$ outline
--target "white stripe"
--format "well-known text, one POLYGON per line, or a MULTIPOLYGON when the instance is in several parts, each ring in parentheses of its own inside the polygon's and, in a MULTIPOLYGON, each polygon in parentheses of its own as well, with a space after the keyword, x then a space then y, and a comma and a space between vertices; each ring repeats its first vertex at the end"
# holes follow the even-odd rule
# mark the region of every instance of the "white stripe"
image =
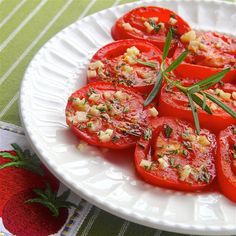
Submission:
POLYGON ((127 221, 125 221, 121 227, 121 228, 117 236, 124 236, 125 233, 129 225, 129 222, 127 221))
POLYGON ((11 14, 8 14, 6 18, 0 23, 0 29, 4 24, 8 23, 7 22, 19 9, 26 1, 27 0, 23 0, 9 13, 11 14))
POLYGON ((2 4, 3 0, 0 0, 0 4, 2 4))
POLYGON ((84 10, 81 14, 78 19, 80 19, 84 17, 88 12, 92 6, 96 3, 96 0, 91 0, 91 1, 84 10))
POLYGON ((39 5, 37 5, 37 7, 32 11, 31 12, 21 23, 8 37, 0 46, 0 53, 8 44, 16 35, 33 17, 43 6, 47 1, 48 0, 41 0, 39 5))
POLYGON ((2 118, 14 103, 19 97, 19 90, 15 95, 4 108, 0 113, 0 120, 2 118))
POLYGON ((92 216, 89 221, 81 235, 81 236, 85 236, 88 235, 88 234, 91 229, 93 224, 97 218, 101 211, 99 208, 96 208, 93 215, 92 216))
POLYGON ((114 4, 112 5, 115 6, 119 4, 121 0, 115 0, 114 4))
POLYGON ((1 121, 0 122, 0 129, 2 129, 12 132, 24 135, 24 129, 22 127, 12 124, 1 121))
MULTIPOLYGON (((89 213, 92 207, 92 205, 87 202, 83 201, 82 202, 80 205, 82 205, 82 209, 78 208, 77 210, 78 212, 78 216, 74 219, 74 223, 73 227, 70 227, 69 231, 69 235, 76 235, 79 230, 79 229, 83 223, 85 219, 89 213)), ((65 235, 68 235, 68 232, 66 232, 65 235)))
POLYGON ((6 73, 0 78, 0 87, 5 80, 12 72, 18 65, 27 55, 30 51, 41 39, 48 31, 50 28, 61 15, 66 10, 73 0, 69 0, 61 9, 52 19, 47 25, 36 38, 32 42, 25 50, 17 60, 14 64, 13 63, 6 73))

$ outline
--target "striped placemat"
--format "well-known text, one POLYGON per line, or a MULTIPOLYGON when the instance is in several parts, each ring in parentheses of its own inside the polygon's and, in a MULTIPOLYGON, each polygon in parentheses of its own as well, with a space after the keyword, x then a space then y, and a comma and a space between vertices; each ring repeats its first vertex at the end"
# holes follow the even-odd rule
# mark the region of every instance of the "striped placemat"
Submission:
MULTIPOLYGON (((18 111, 19 88, 25 70, 27 66, 41 46, 49 40, 52 36, 71 23, 88 15, 106 8, 133 1, 131 0, 0 0, 0 122, 0 126, 5 126, 9 129, 15 130, 17 126, 21 126, 18 111)), ((129 222, 114 216, 95 207, 91 208, 84 217, 83 221, 72 220, 64 229, 61 235, 66 235, 71 229, 71 225, 74 225, 73 230, 69 235, 90 236, 124 236, 150 236, 167 236, 182 235, 153 229, 129 222)), ((74 220, 79 214, 80 208, 74 214, 74 220)), ((21 133, 23 129, 19 129, 21 133)))

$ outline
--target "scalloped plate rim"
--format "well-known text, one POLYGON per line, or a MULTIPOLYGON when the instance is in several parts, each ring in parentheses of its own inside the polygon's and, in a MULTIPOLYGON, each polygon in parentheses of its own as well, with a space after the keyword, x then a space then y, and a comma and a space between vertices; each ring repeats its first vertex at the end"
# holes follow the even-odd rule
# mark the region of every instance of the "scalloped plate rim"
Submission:
MULTIPOLYGON (((61 182, 68 186, 76 193, 87 200, 91 203, 100 208, 113 214, 131 221, 140 224, 158 229, 164 230, 168 230, 180 233, 199 234, 203 233, 209 235, 222 235, 222 233, 229 235, 235 233, 236 227, 228 226, 221 226, 217 227, 213 226, 207 226, 193 225, 178 223, 173 223, 159 219, 156 221, 151 221, 150 218, 144 217, 139 214, 134 213, 132 214, 128 213, 122 208, 120 208, 109 203, 105 203, 100 199, 95 197, 89 192, 85 190, 78 189, 74 183, 71 177, 62 174, 63 169, 56 167, 54 163, 48 158, 48 154, 37 144, 37 139, 30 129, 30 122, 27 118, 27 114, 25 114, 25 110, 24 103, 27 96, 24 92, 24 90, 27 86, 28 80, 27 75, 34 66, 40 54, 44 53, 50 45, 56 39, 67 30, 69 30, 73 27, 80 22, 86 21, 88 19, 92 16, 95 16, 99 13, 103 13, 108 10, 106 9, 88 16, 71 24, 64 29, 59 32, 48 41, 42 47, 35 55, 31 61, 27 68, 21 85, 20 94, 20 117, 28 140, 33 148, 44 164, 48 166, 51 171, 59 178, 61 182)), ((216 1, 210 0, 176 0, 175 3, 188 2, 195 2, 200 4, 207 2, 236 6, 236 4, 231 2, 216 1)), ((109 8, 107 9, 112 9, 124 7, 124 5, 134 6, 141 5, 144 3, 146 4, 150 1, 146 0, 142 2, 133 2, 122 5, 109 8)), ((163 0, 157 0, 154 2, 164 2, 163 0)), ((173 2, 172 0, 166 0, 165 2, 173 2)))

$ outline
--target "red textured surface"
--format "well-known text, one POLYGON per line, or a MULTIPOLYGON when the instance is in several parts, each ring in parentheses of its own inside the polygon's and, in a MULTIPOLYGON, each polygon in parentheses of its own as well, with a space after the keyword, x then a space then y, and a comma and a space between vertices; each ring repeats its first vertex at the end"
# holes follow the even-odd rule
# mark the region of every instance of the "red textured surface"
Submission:
MULTIPOLYGON (((6 203, 12 196, 18 192, 28 189, 36 188, 40 188, 44 189, 45 187, 45 181, 50 183, 52 187, 55 191, 57 191, 59 187, 59 181, 45 168, 44 167, 45 177, 42 177, 37 174, 27 170, 19 168, 11 167, 7 167, 9 168, 0 169, 0 216, 2 215, 2 211, 6 203)), ((9 159, 3 158, 1 156, 1 152, 0 154, 0 164, 3 164, 10 161, 9 159)), ((15 151, 8 151, 14 155, 15 155, 15 151)))
POLYGON ((65 208, 60 209, 60 215, 57 217, 52 216, 52 213, 45 207, 40 204, 36 203, 25 203, 26 200, 37 197, 31 190, 27 190, 16 194, 11 197, 4 207, 2 217, 5 228, 13 234, 19 236, 45 236, 56 233, 60 230, 65 223, 67 219, 68 215, 68 210, 65 208))

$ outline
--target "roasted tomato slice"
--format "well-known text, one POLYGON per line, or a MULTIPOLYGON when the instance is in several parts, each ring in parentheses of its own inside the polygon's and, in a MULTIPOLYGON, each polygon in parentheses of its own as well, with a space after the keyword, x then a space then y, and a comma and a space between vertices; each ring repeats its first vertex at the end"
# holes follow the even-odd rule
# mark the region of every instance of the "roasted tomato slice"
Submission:
POLYGON ((111 82, 117 84, 121 84, 132 87, 137 91, 145 93, 150 91, 154 84, 159 70, 162 59, 162 52, 156 47, 144 40, 126 39, 128 40, 120 40, 109 44, 103 47, 97 51, 91 60, 88 70, 87 74, 88 78, 88 82, 95 82, 100 81, 111 82))
POLYGON ((114 149, 120 149, 127 148, 135 144, 137 139, 142 136, 150 135, 152 128, 147 126, 151 121, 157 117, 158 113, 154 106, 150 106, 144 110, 143 105, 144 99, 132 90, 122 86, 116 86, 110 83, 100 82, 91 83, 75 92, 69 98, 66 109, 66 119, 67 123, 75 134, 84 141, 92 145, 114 149))
POLYGON ((175 59, 181 53, 186 49, 188 49, 189 53, 185 60, 186 63, 189 64, 196 65, 195 68, 190 66, 189 69, 186 65, 183 69, 180 66, 179 70, 187 70, 191 71, 194 70, 194 72, 198 73, 197 70, 201 71, 202 66, 211 68, 212 73, 216 73, 224 68, 230 68, 233 70, 226 75, 225 82, 232 82, 236 83, 236 38, 213 32, 207 32, 195 31, 191 30, 180 37, 181 43, 177 48, 173 58, 175 59))
POLYGON ((177 45, 180 36, 191 30, 187 22, 186 22, 179 16, 174 12, 170 10, 158 7, 152 6, 146 7, 139 7, 134 9, 127 13, 117 20, 115 24, 112 29, 112 35, 115 40, 122 39, 132 38, 139 39, 145 39, 152 43, 158 47, 163 50, 166 39, 167 34, 169 29, 172 28, 174 33, 174 40, 173 40, 170 52, 170 57, 177 45))
POLYGON ((218 137, 217 142, 218 146, 217 153, 217 159, 216 164, 218 179, 219 184, 223 194, 230 199, 235 202, 236 202, 236 126, 232 125, 221 131, 218 137))
MULTIPOLYGON (((188 99, 185 94, 181 92, 176 88, 171 88, 166 85, 162 88, 161 92, 158 110, 161 115, 170 116, 174 116, 178 118, 188 120, 193 122, 193 118, 191 108, 190 108, 188 99)), ((209 114, 196 105, 198 109, 198 114, 201 127, 209 129, 216 133, 230 125, 236 123, 236 119, 232 117, 216 104, 207 99, 206 103, 212 111, 212 114, 209 114)), ((226 83, 223 85, 218 85, 211 89, 206 90, 206 92, 214 96, 230 107, 232 109, 236 112, 236 85, 226 83)))
POLYGON ((148 183, 162 187, 185 191, 196 191, 205 188, 211 184, 215 177, 215 167, 214 160, 216 144, 215 136, 207 130, 202 130, 199 136, 196 135, 194 129, 191 124, 177 119, 166 117, 158 118, 153 132, 153 136, 151 140, 146 140, 142 138, 137 142, 135 152, 135 164, 138 174, 148 183))

